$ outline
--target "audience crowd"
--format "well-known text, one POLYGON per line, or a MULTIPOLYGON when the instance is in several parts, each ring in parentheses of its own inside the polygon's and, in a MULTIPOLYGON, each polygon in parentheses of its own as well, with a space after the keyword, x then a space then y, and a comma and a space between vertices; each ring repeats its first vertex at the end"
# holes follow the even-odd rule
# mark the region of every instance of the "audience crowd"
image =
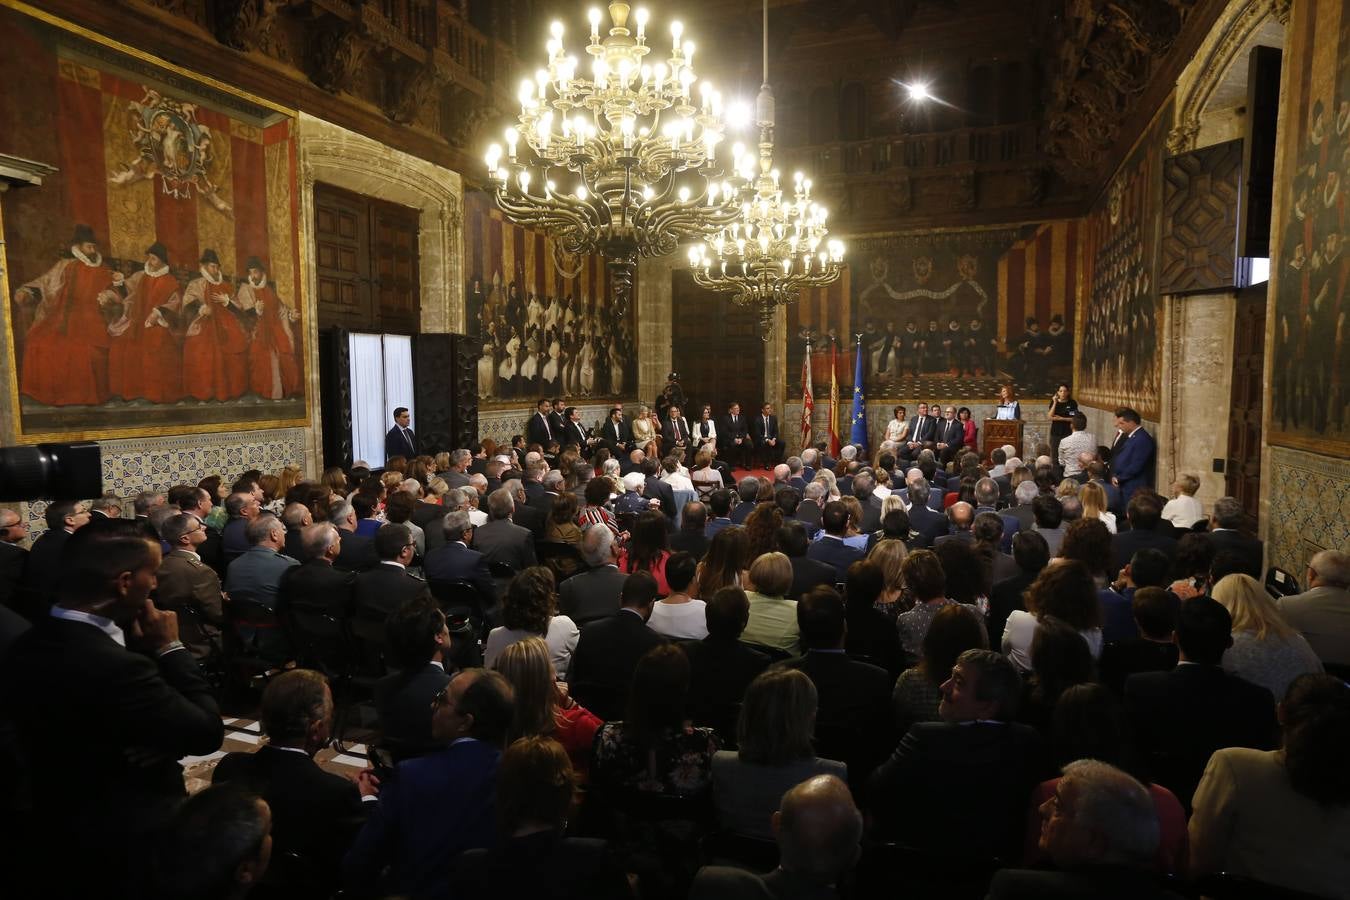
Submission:
MULTIPOLYGON (((294 468, 92 501, 47 503, 45 532, 31 545, 16 513, 0 508, 0 753, 10 765, 11 895, 162 898, 365 897, 783 898, 844 896, 1117 897, 1236 896, 1231 885, 1311 897, 1350 897, 1350 553, 1327 549, 1268 591, 1261 547, 1234 498, 1217 499, 1206 516, 1194 476, 1182 476, 1165 499, 1138 477, 1114 477, 1108 452, 1077 439, 1083 424, 1024 463, 1010 446, 980 455, 888 440, 870 457, 849 445, 834 460, 821 444, 783 460, 773 411, 718 421, 732 452, 671 408, 636 429, 618 405, 594 438, 562 402, 541 401, 524 438, 303 476, 294 468), (255 703, 262 746, 218 758, 208 786, 188 798, 182 761, 218 755, 224 736, 222 708, 255 703), (376 719, 368 769, 344 778, 316 762, 368 710, 376 719)), ((399 409, 390 446, 418 447, 399 409)), ((1139 424, 1127 408, 1116 416, 1126 438, 1139 424)))

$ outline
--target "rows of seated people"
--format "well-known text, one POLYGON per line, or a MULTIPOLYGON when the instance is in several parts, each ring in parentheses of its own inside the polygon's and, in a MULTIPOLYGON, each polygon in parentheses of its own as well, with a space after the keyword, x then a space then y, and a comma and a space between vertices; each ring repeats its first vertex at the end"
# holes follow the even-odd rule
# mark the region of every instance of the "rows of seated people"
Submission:
POLYGON ((1350 659, 1350 556, 1331 550, 1312 557, 1303 593, 1273 600, 1260 581, 1261 550, 1232 498, 1219 499, 1200 529, 1163 516, 1169 505, 1147 488, 1114 499, 1099 459, 1066 480, 1048 457, 1029 467, 999 450, 987 465, 968 453, 943 472, 926 452, 903 472, 886 445, 868 463, 851 446, 834 462, 812 448, 761 477, 700 493, 678 459, 586 462, 570 452, 469 450, 305 480, 290 472, 139 495, 126 519, 116 499, 47 505, 48 532, 25 554, 19 518, 2 510, 4 550, 26 556, 5 588, 0 668, 17 785, 10 802, 31 817, 15 877, 39 892, 115 896, 478 897, 490 893, 617 897, 956 896, 1224 896, 1217 873, 1311 896, 1344 896, 1350 840, 1350 690, 1342 679, 1350 659), (256 658, 264 746, 219 760, 212 787, 185 803, 180 757, 216 753, 223 733, 212 667, 256 658), (375 767, 347 780, 315 764, 353 699, 371 701, 379 720, 375 767))

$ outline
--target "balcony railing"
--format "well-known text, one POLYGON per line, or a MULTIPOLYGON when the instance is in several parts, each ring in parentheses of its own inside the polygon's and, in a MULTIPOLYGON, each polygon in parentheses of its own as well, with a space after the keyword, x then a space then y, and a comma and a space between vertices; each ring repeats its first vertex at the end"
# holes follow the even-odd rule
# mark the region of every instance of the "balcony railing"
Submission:
POLYGON ((1037 154, 1037 122, 1026 122, 1013 124, 918 134, 891 135, 860 141, 834 143, 804 147, 784 148, 784 156, 793 165, 808 170, 817 178, 842 175, 880 174, 893 169, 928 169, 945 167, 1011 163, 1032 158, 1037 154))

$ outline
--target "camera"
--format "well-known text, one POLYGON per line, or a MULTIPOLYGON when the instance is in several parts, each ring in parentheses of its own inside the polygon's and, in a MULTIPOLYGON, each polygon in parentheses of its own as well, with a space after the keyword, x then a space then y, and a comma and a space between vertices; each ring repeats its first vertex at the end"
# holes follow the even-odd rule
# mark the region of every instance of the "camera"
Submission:
POLYGON ((26 446, 0 448, 0 502, 43 500, 79 500, 100 496, 102 492, 101 450, 96 442, 48 443, 26 446))

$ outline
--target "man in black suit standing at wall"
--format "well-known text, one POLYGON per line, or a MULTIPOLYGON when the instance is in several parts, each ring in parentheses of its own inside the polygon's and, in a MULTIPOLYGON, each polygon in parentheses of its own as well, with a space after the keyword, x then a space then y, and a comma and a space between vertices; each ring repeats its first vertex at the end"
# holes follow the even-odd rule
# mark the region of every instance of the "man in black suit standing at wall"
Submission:
POLYGON ((542 448, 547 448, 549 441, 562 437, 554 427, 552 421, 553 415, 549 400, 541 398, 537 404, 537 412, 528 421, 526 431, 527 443, 531 445, 537 444, 542 448))
POLYGON ((717 426, 718 432, 719 454, 732 466, 748 467, 752 445, 745 416, 741 415, 740 403, 732 402, 729 407, 727 414, 717 426))
POLYGON ((395 457, 403 457, 410 460, 419 454, 419 444, 416 436, 410 427, 411 419, 410 411, 405 407, 398 407, 393 411, 394 425, 385 436, 385 454, 386 460, 395 457))
POLYGON ((20 873, 14 896, 121 896, 128 891, 129 864, 144 858, 145 843, 186 795, 180 757, 213 753, 224 738, 219 708, 195 660, 178 637, 177 615, 156 609, 149 598, 161 560, 160 545, 145 538, 133 522, 71 535, 63 551, 56 606, 14 644, 0 669, 1 683, 23 687, 4 693, 4 714, 12 720, 31 767, 33 813, 24 826, 32 830, 30 872, 41 878, 41 890, 25 891, 20 873))

